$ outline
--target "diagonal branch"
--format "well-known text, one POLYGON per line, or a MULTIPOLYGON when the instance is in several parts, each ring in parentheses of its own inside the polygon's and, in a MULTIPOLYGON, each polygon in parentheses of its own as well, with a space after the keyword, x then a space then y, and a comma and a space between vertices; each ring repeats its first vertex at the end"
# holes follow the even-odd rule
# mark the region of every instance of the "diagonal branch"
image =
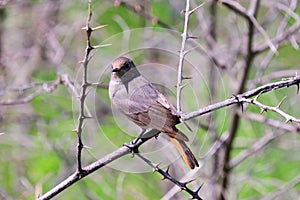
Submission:
MULTIPOLYGON (((129 154, 136 149, 137 149, 144 143, 154 137, 143 138, 145 137, 141 138, 137 139, 139 140, 134 141, 134 146, 133 148, 129 148, 125 146, 121 147, 113 152, 98 160, 87 166, 83 168, 81 174, 79 174, 77 170, 71 175, 63 181, 53 188, 46 193, 39 197, 38 200, 47 200, 52 198, 60 193, 69 187, 83 178, 89 175, 95 171, 103 167, 117 159, 128 154, 129 154)), ((160 133, 156 130, 152 130, 145 134, 149 135, 154 136, 160 133)))
POLYGON ((194 191, 187 187, 187 185, 193 181, 195 180, 186 181, 188 182, 183 182, 179 181, 171 175, 170 176, 169 170, 169 166, 166 171, 162 170, 158 165, 151 162, 150 160, 138 153, 137 156, 141 158, 144 161, 150 166, 152 167, 155 172, 157 172, 163 176, 163 179, 167 179, 177 185, 180 189, 185 191, 191 195, 193 200, 194 199, 202 200, 202 199, 198 194, 202 186, 202 185, 196 190, 194 191))
POLYGON ((258 31, 262 34, 266 41, 266 43, 270 49, 274 52, 278 51, 277 50, 275 46, 273 44, 265 30, 263 28, 257 21, 255 17, 251 12, 247 10, 241 5, 236 1, 230 0, 217 0, 226 6, 230 9, 234 11, 245 18, 246 18, 256 27, 258 31))
POLYGON ((287 87, 291 87, 289 86, 296 85, 296 86, 300 85, 300 76, 296 76, 288 79, 272 83, 270 83, 246 92, 241 94, 235 95, 235 96, 225 100, 202 108, 196 111, 191 112, 187 114, 184 114, 182 117, 183 120, 188 120, 196 117, 213 111, 233 104, 236 104, 242 101, 241 99, 246 98, 254 97, 254 96, 282 88, 287 87))

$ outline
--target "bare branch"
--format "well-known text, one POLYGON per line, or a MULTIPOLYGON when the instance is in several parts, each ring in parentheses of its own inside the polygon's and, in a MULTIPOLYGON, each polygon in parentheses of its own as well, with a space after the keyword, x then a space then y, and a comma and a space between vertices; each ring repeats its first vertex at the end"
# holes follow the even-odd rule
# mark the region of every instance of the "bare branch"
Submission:
POLYGON ((220 2, 237 13, 246 18, 256 27, 258 31, 262 34, 266 41, 266 43, 270 49, 274 52, 278 51, 277 50, 276 47, 275 47, 267 34, 263 28, 257 21, 253 14, 248 11, 236 1, 230 0, 217 0, 220 2))
POLYGON ((46 193, 39 197, 38 200, 46 200, 50 199, 66 189, 83 178, 97 170, 105 166, 115 160, 125 155, 129 154, 133 151, 137 151, 137 150, 141 145, 155 136, 160 133, 158 131, 154 129, 144 134, 152 137, 142 138, 138 138, 138 139, 134 141, 134 146, 131 148, 126 147, 128 146, 124 146, 118 149, 102 158, 87 166, 83 168, 81 174, 78 173, 78 171, 75 172, 63 181, 53 188, 46 193))
POLYGON ((198 194, 202 186, 202 184, 195 192, 186 186, 193 181, 195 180, 185 181, 187 182, 181 182, 179 181, 169 173, 169 166, 166 171, 162 170, 159 166, 159 165, 152 163, 150 160, 138 153, 137 156, 141 158, 144 161, 150 166, 154 169, 153 170, 157 172, 163 176, 163 179, 167 179, 169 180, 178 186, 180 189, 185 191, 191 195, 193 199, 197 199, 202 200, 202 199, 198 194))
POLYGON ((208 106, 200 109, 196 111, 191 112, 187 114, 184 114, 182 117, 183 120, 188 120, 196 117, 213 111, 230 105, 239 103, 241 102, 243 98, 248 98, 256 96, 270 91, 279 89, 280 88, 289 87, 293 85, 297 85, 300 84, 300 76, 296 76, 285 80, 272 83, 268 84, 262 86, 246 92, 235 96, 225 100, 208 106))
POLYGON ((273 132, 269 133, 260 139, 254 142, 254 144, 250 145, 252 146, 234 158, 229 162, 228 167, 231 169, 235 167, 245 160, 249 157, 265 147, 268 144, 275 139, 284 134, 288 132, 284 131, 280 130, 282 131, 277 132, 273 132))
POLYGON ((288 191, 294 187, 298 184, 300 183, 300 175, 299 175, 296 177, 291 181, 287 184, 283 186, 281 187, 283 188, 281 188, 275 192, 264 197, 263 200, 270 200, 278 198, 280 196, 288 191))
POLYGON ((277 106, 273 107, 265 105, 259 102, 255 99, 242 98, 241 97, 240 102, 243 102, 255 105, 259 107, 262 111, 266 111, 269 110, 277 113, 285 118, 286 122, 292 121, 300 123, 300 119, 298 118, 296 118, 286 113, 280 109, 280 106, 282 102, 285 98, 281 100, 277 106))
MULTIPOLYGON (((297 21, 294 25, 289 28, 284 32, 273 39, 272 38, 272 43, 275 45, 280 45, 281 43, 300 30, 300 20, 297 20, 297 21)), ((253 49, 253 52, 256 54, 264 51, 268 49, 268 44, 266 43, 256 45, 253 49)))
POLYGON ((91 164, 87 166, 82 169, 82 173, 80 175, 77 171, 75 172, 63 181, 53 188, 46 193, 39 197, 38 200, 47 200, 52 198, 69 187, 83 178, 88 175, 92 173, 98 169, 103 167, 105 166, 111 162, 125 155, 130 153, 130 149, 126 147, 121 147, 121 148, 111 153, 91 164))
POLYGON ((251 113, 249 112, 245 113, 239 112, 238 114, 242 117, 243 117, 250 120, 259 122, 270 126, 279 129, 284 130, 288 132, 296 133, 300 132, 300 125, 294 124, 293 125, 276 120, 267 118, 264 116, 260 114, 251 113))
POLYGON ((183 75, 182 77, 183 64, 185 55, 186 42, 188 38, 188 26, 190 14, 189 8, 190 10, 190 1, 188 0, 186 0, 185 16, 184 21, 184 26, 182 35, 182 40, 181 47, 179 55, 179 61, 177 75, 177 83, 176 88, 177 96, 176 94, 177 100, 176 98, 177 112, 179 114, 181 114, 181 103, 182 79, 183 75))

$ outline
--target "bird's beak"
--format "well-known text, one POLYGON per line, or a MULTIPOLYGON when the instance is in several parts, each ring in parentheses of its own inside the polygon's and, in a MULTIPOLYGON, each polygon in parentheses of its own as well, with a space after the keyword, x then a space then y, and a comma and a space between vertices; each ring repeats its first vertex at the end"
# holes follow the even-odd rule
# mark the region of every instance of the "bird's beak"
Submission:
POLYGON ((121 69, 119 68, 116 68, 112 69, 112 72, 117 72, 121 69))

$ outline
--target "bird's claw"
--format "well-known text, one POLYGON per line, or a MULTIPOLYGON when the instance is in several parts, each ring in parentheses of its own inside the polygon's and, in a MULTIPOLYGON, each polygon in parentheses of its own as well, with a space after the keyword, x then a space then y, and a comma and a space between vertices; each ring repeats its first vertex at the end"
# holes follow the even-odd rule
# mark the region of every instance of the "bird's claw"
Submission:
POLYGON ((139 152, 138 147, 139 147, 136 142, 138 140, 133 141, 131 138, 129 143, 124 143, 123 146, 125 146, 130 149, 131 153, 132 153, 132 157, 134 157, 134 154, 139 152))

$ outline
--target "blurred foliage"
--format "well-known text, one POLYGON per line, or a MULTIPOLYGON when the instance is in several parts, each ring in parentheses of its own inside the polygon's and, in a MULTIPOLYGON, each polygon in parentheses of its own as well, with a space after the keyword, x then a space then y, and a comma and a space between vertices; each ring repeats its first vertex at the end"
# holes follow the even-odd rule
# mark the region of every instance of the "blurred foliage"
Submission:
MULTIPOLYGON (((55 92, 39 95, 28 104, 12 106, 0 106, 0 133, 5 133, 0 136, 0 199, 33 199, 35 195, 46 192, 76 170, 76 134, 72 131, 76 126, 78 115, 78 96, 61 84, 55 92)), ((11 1, 0 9, 0 89, 24 87, 33 82, 40 83, 56 80, 58 74, 67 73, 79 93, 82 74, 82 70, 78 62, 84 57, 85 43, 85 33, 80 28, 85 26, 87 11, 87 2, 81 0, 69 1, 55 0, 51 1, 35 0, 11 1)), ((96 26, 105 24, 109 26, 92 34, 92 44, 112 43, 112 47, 105 47, 96 52, 89 66, 89 81, 108 83, 111 60, 120 55, 133 55, 136 64, 157 63, 171 67, 172 72, 163 74, 159 67, 148 79, 155 80, 160 84, 167 83, 173 96, 177 76, 173 75, 178 62, 177 51, 180 47, 180 33, 183 24, 184 1, 140 1, 143 9, 171 27, 173 31, 162 29, 160 25, 123 6, 114 6, 113 1, 93 1, 93 12, 92 25, 96 26), (165 45, 165 49, 158 45, 165 45)), ((259 199, 275 191, 299 175, 298 167, 300 163, 299 154, 300 145, 299 136, 292 133, 287 133, 272 141, 263 149, 234 168, 229 190, 231 199, 259 199)), ((118 161, 95 172, 58 195, 57 199, 160 199, 174 186, 167 181, 161 181, 160 175, 152 173, 150 168, 136 157, 126 156, 128 162, 118 161)), ((86 122, 83 135, 84 144, 92 148, 83 152, 83 164, 87 165, 118 148, 137 135, 139 129, 127 121, 123 122, 112 113, 107 89, 91 88, 86 104, 94 118, 86 122)), ((191 64, 184 72, 192 77, 183 95, 185 112, 228 98, 233 94, 242 69, 239 64, 244 59, 242 54, 234 55, 235 65, 232 74, 220 69, 215 78, 216 94, 212 94, 209 82, 210 67, 214 64, 205 54, 198 51, 187 56, 191 64)), ((198 124, 207 125, 213 121, 218 138, 227 133, 230 125, 231 111, 230 107, 215 111, 212 115, 205 115, 189 122, 195 133, 192 148, 200 160, 206 156, 212 146, 215 136, 204 128, 199 128, 198 124)), ((228 41, 245 37, 247 24, 244 19, 232 13, 221 5, 217 5, 217 45, 222 55, 233 53, 228 41)), ((242 122, 239 128, 232 156, 236 156, 248 149, 251 144, 268 133, 281 131, 261 123, 242 118, 242 122)), ((299 69, 300 58, 299 51, 289 43, 284 43, 271 61, 264 75, 289 69, 299 69)), ((299 117, 299 97, 295 94, 297 90, 293 87, 268 93, 259 97, 259 101, 274 107, 284 96, 288 97, 281 107, 287 112, 299 117)), ((202 197, 209 196, 209 177, 213 172, 213 158, 204 159, 203 167, 193 176, 198 180, 191 184, 192 189, 204 182, 202 197)), ((190 22, 191 35, 200 36, 196 42, 207 49, 206 36, 201 33, 199 22, 200 18, 193 15, 190 22)), ((180 159, 170 167, 173 174, 180 178, 189 171, 180 159)), ((254 61, 247 90, 253 88, 251 84, 256 77, 260 64, 266 53, 254 61)), ((277 28, 285 13, 281 14, 278 18, 264 27, 269 35, 276 35, 277 28)), ((299 194, 299 184, 280 197, 280 199, 292 199, 299 194)), ((267 12, 274 12, 267 4, 263 4, 258 16, 259 20, 268 19, 267 12)), ((24 97, 35 91, 36 87, 16 95, 0 95, 5 99, 16 97, 24 97)), ((245 107, 245 112, 259 113, 260 109, 251 105, 245 107)), ((275 113, 267 112, 264 116, 282 121, 282 117, 275 113)), ((198 12, 203 12, 204 19, 209 19, 208 4, 198 12)), ((189 198, 185 193, 179 193, 173 199, 189 198)), ((291 17, 288 21, 289 27, 296 22, 291 17)), ((154 145, 163 143, 160 135, 154 145)), ((125 1, 134 8, 136 1, 125 1)), ((281 79, 283 77, 275 77, 265 83, 281 79)), ((247 1, 240 1, 244 7, 248 6, 247 1)), ((295 38, 299 46, 299 33, 295 38)), ((257 41, 265 41, 259 35, 257 41)), ((245 46, 243 39, 238 45, 245 46)), ((158 162, 167 163, 159 157, 158 162)), ((145 150, 152 147, 146 145, 145 150)), ((299 14, 299 7, 295 12, 299 14)))

